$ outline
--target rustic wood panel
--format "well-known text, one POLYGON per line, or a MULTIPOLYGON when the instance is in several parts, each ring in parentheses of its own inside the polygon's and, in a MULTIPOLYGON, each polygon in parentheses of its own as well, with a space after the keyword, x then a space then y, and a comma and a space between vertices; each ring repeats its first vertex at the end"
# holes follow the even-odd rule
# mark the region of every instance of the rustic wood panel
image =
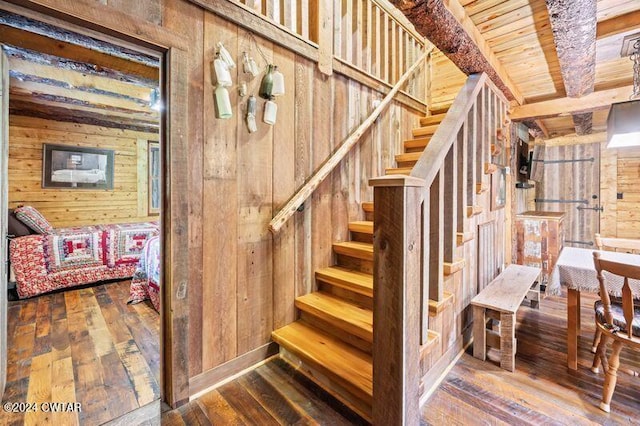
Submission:
MULTIPOLYGON (((594 207, 600 205, 600 144, 596 144, 550 147, 546 147, 543 180, 536 187, 536 200, 547 200, 584 201, 584 203, 574 202, 536 202, 536 210, 565 212, 565 240, 593 243, 595 233, 599 231, 601 213, 597 211, 583 208, 594 207), (553 163, 550 161, 565 161, 569 162, 559 163, 553 163), (570 160, 590 160, 594 161, 567 161, 570 160)), ((590 244, 581 244, 567 243, 568 246, 592 248, 590 244)))
POLYGON ((90 125, 76 124, 73 130, 69 130, 68 123, 63 123, 26 117, 11 116, 9 124, 9 207, 14 208, 19 205, 26 204, 34 206, 56 227, 80 226, 92 224, 134 222, 157 220, 159 216, 150 216, 146 215, 148 203, 147 195, 148 177, 146 166, 148 160, 147 149, 138 150, 138 141, 158 140, 158 134, 137 135, 124 133, 117 137, 103 134, 100 127, 90 125), (42 160, 43 146, 46 143, 87 147, 97 147, 115 150, 114 175, 114 191, 100 190, 42 189, 42 160), (143 210, 139 212, 139 203, 143 210))

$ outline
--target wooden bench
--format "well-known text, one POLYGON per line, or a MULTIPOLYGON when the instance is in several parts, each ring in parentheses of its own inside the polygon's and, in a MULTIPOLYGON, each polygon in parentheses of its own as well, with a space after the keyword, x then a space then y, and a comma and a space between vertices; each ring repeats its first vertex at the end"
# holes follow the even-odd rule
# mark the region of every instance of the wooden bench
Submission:
POLYGON ((542 269, 533 267, 511 264, 472 300, 474 320, 473 331, 474 342, 473 356, 482 360, 486 360, 487 346, 493 347, 500 350, 500 367, 510 371, 514 371, 515 365, 516 341, 515 336, 516 314, 519 307, 540 275, 542 269), (487 327, 487 322, 490 319, 499 321, 499 333, 487 327))

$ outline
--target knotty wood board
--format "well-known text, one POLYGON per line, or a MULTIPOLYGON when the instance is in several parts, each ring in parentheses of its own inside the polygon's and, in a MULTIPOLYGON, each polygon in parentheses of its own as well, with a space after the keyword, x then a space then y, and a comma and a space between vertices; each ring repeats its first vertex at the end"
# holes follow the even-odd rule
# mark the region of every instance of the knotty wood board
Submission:
POLYGON ((9 123, 9 207, 14 208, 21 204, 27 204, 35 207, 56 227, 84 226, 92 224, 134 222, 157 220, 159 216, 147 216, 146 209, 140 212, 139 203, 147 204, 148 175, 146 169, 148 158, 147 147, 143 145, 149 140, 157 140, 157 134, 148 134, 142 138, 133 137, 133 133, 122 133, 119 137, 104 135, 100 127, 81 124, 71 126, 67 123, 12 116, 9 123), (42 155, 44 143, 112 149, 115 151, 114 172, 114 191, 99 190, 42 189, 42 155), (136 149, 139 139, 144 149, 136 149))

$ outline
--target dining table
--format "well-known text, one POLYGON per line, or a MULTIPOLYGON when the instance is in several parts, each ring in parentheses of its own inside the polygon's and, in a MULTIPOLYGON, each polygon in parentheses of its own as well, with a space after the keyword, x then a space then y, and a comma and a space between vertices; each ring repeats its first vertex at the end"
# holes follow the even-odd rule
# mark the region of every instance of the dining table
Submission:
MULTIPOLYGON (((580 292, 599 293, 600 286, 595 268, 593 257, 594 252, 601 252, 601 258, 612 261, 640 266, 640 255, 627 253, 570 247, 564 247, 558 258, 546 288, 545 295, 560 295, 562 283, 567 286, 567 364, 570 369, 577 370, 578 352, 578 340, 580 329, 580 292)), ((623 285, 623 278, 604 271, 605 281, 612 294, 620 293, 623 285)), ((630 284, 634 297, 640 295, 640 281, 630 279, 630 284)))

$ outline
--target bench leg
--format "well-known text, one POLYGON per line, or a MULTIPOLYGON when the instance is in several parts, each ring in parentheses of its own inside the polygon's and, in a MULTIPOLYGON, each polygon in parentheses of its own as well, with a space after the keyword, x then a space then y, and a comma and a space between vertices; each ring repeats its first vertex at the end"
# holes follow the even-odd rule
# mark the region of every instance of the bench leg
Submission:
POLYGON ((474 340, 473 347, 473 356, 484 361, 486 360, 486 325, 485 308, 478 306, 473 306, 473 314, 474 318, 473 331, 473 336, 474 340))
POLYGON ((515 327, 515 315, 510 313, 501 313, 501 328, 500 335, 501 349, 500 347, 501 359, 500 364, 501 368, 511 371, 515 371, 515 356, 516 350, 515 327))

